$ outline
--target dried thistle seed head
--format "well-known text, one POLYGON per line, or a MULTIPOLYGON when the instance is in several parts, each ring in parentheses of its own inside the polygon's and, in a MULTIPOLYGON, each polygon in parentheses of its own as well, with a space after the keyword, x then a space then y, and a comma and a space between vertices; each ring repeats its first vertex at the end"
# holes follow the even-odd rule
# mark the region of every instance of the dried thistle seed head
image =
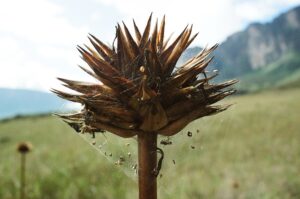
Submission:
POLYGON ((21 154, 25 154, 31 151, 32 149, 32 144, 29 142, 20 142, 17 146, 17 151, 21 153, 21 154))
POLYGON ((116 40, 111 47, 107 45, 90 33, 89 38, 92 47, 87 46, 78 48, 82 58, 88 65, 90 69, 80 67, 100 83, 92 83, 76 81, 58 78, 68 88, 81 94, 71 94, 53 89, 52 91, 62 98, 83 104, 83 108, 80 112, 73 114, 60 116, 77 131, 90 132, 99 132, 108 131, 122 137, 131 137, 144 132, 150 132, 166 136, 171 136, 176 134, 192 121, 202 117, 212 115, 225 110, 230 106, 224 105, 213 105, 236 91, 229 87, 238 81, 232 80, 218 84, 214 84, 209 81, 218 75, 218 73, 207 73, 207 68, 212 59, 211 53, 216 49, 218 45, 203 49, 199 54, 180 66, 175 67, 178 60, 197 35, 192 33, 192 26, 188 26, 171 42, 165 38, 165 17, 161 22, 161 26, 156 26, 151 33, 151 22, 152 16, 150 16, 143 32, 142 33, 134 23, 135 37, 130 33, 126 25, 116 27, 116 40))

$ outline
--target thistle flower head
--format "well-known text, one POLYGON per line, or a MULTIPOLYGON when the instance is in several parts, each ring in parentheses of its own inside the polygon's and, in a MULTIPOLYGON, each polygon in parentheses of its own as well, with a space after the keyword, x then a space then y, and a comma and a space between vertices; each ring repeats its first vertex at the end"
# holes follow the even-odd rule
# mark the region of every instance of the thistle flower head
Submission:
POLYGON ((17 151, 21 153, 21 154, 25 154, 31 151, 32 149, 32 144, 28 142, 20 142, 17 146, 17 151))
POLYGON ((58 78, 67 87, 81 94, 71 94, 53 89, 54 93, 63 98, 83 105, 83 109, 76 114, 59 115, 76 130, 87 132, 100 132, 107 131, 123 137, 129 137, 146 132, 170 136, 177 133, 193 120, 220 112, 224 110, 229 106, 213 105, 213 104, 234 93, 234 89, 223 90, 237 82, 233 80, 219 84, 211 84, 210 82, 218 73, 207 77, 205 70, 212 59, 210 54, 218 45, 203 49, 199 54, 180 66, 176 66, 178 59, 195 38, 197 34, 192 35, 192 26, 187 26, 170 44, 170 39, 165 39, 165 17, 161 22, 159 26, 157 21, 152 32, 150 30, 152 16, 150 16, 143 32, 141 33, 133 20, 135 36, 131 34, 125 24, 116 26, 116 37, 111 47, 105 44, 90 33, 89 38, 92 47, 88 46, 78 48, 82 58, 88 65, 90 69, 82 68, 87 73, 96 79, 99 83, 91 83, 58 78))

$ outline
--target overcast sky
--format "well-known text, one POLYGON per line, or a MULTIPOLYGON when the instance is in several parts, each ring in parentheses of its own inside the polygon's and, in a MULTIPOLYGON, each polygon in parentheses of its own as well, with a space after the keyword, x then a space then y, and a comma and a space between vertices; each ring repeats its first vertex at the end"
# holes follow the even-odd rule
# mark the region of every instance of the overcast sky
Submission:
POLYGON ((37 89, 46 91, 53 87, 58 88, 59 83, 55 78, 59 76, 74 79, 89 80, 90 78, 76 66, 83 63, 79 58, 79 54, 75 48, 77 44, 87 43, 86 35, 91 32, 107 43, 111 43, 114 37, 115 24, 122 21, 131 26, 132 17, 136 20, 139 27, 143 28, 148 17, 152 11, 155 18, 161 19, 166 13, 167 32, 179 33, 186 24, 194 24, 194 31, 200 33, 192 45, 210 45, 224 41, 230 34, 243 29, 252 22, 266 22, 293 7, 300 4, 300 0, 211 0, 207 1, 195 0, 175 0, 171 1, 163 0, 87 0, 83 1, 71 0, 0 0, 0 87, 37 89))

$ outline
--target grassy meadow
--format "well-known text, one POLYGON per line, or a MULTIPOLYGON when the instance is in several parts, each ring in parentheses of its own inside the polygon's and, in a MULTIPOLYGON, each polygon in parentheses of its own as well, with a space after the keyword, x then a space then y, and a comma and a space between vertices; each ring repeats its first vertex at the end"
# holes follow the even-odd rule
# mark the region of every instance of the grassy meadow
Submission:
MULTIPOLYGON (((165 154, 162 171, 163 176, 159 180, 159 199, 300 199, 300 89, 287 89, 232 97, 222 103, 235 103, 230 109, 220 114, 193 122, 172 140, 173 144, 164 148, 165 154), (186 131, 192 131, 193 137, 186 136, 186 131)), ((27 157, 27 185, 26 190, 28 199, 128 199, 137 198, 137 182, 128 176, 120 169, 102 155, 64 123, 57 118, 50 116, 36 118, 32 117, 0 122, 0 199, 18 199, 20 157, 16 150, 17 143, 24 140, 32 142, 34 149, 27 157)), ((114 147, 126 147, 120 144, 114 147)))

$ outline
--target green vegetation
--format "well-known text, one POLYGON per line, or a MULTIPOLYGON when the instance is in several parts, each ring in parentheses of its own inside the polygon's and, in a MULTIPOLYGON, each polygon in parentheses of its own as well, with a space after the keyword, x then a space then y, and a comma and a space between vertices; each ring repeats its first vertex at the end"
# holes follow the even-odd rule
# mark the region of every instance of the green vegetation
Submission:
MULTIPOLYGON (((288 89, 235 97, 227 100, 227 102, 237 103, 227 111, 218 115, 201 119, 189 125, 182 133, 172 140, 173 144, 165 148, 165 158, 162 171, 163 177, 159 179, 159 198, 164 199, 204 199, 232 199, 236 198, 245 199, 283 199, 300 198, 300 135, 299 130, 300 106, 299 102, 300 94, 299 89, 288 89), (193 134, 193 138, 187 138, 186 133, 189 129, 193 134), (172 157, 176 157, 176 165, 172 163, 172 157), (189 149, 191 144, 195 146, 194 150, 189 149), (196 133, 197 128, 200 132, 196 133)), ((94 198, 109 199, 127 199, 137 198, 137 184, 113 164, 101 155, 64 123, 55 117, 43 117, 39 118, 22 118, 0 123, 0 198, 7 199, 18 199, 20 157, 16 150, 17 143, 24 140, 32 142, 34 147, 32 152, 28 154, 27 171, 28 180, 27 185, 27 194, 29 199, 90 199, 94 198)))
POLYGON ((256 91, 264 89, 272 88, 291 87, 300 87, 300 58, 299 53, 290 52, 281 57, 279 60, 262 68, 255 70, 251 73, 244 76, 240 78, 241 82, 239 84, 239 90, 252 91, 256 91))

